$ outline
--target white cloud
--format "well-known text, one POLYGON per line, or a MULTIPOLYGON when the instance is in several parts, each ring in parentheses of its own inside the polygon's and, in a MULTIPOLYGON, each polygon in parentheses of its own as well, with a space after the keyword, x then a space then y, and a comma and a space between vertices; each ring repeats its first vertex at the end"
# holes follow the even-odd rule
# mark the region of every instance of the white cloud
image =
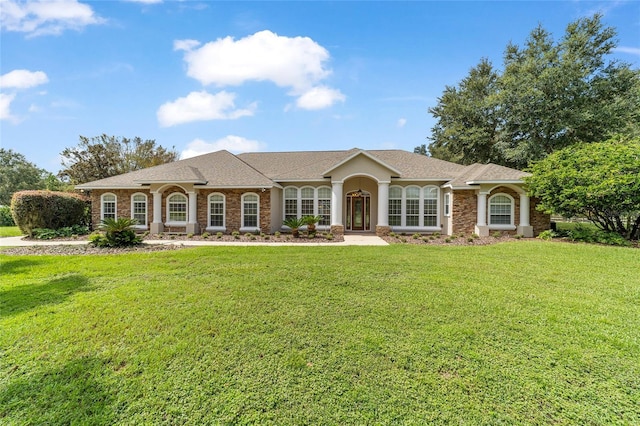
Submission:
POLYGON ((227 150, 234 153, 262 151, 266 148, 265 144, 259 141, 247 139, 239 136, 229 135, 225 137, 212 142, 207 142, 201 139, 195 139, 187 145, 186 149, 181 152, 181 159, 189 158, 200 155, 221 150, 227 150))
POLYGON ((405 118, 399 118, 397 122, 397 127, 402 128, 406 125, 407 121, 405 118))
POLYGON ((162 3, 163 0, 125 0, 125 1, 134 3, 151 4, 157 4, 162 3))
POLYGON ((189 51, 197 47, 201 44, 199 41, 190 39, 186 39, 182 40, 175 40, 174 43, 174 50, 182 50, 189 51))
POLYGON ((628 53, 629 54, 636 55, 640 56, 640 48, 620 46, 613 49, 614 52, 628 53))
POLYGON ((298 94, 305 91, 330 74, 332 70, 325 68, 325 62, 330 58, 328 51, 310 38, 306 37, 291 37, 279 36, 271 31, 265 30, 238 40, 228 37, 207 43, 196 49, 193 40, 180 40, 173 43, 177 50, 185 50, 184 60, 187 64, 187 74, 205 85, 214 84, 219 86, 240 85, 247 81, 270 81, 281 87, 292 87, 298 94))
POLYGON ((15 99, 15 94, 8 94, 0 93, 0 120, 6 120, 14 122, 18 119, 12 115, 10 111, 10 103, 15 99))
POLYGON ((0 88, 6 88, 25 89, 47 83, 49 81, 47 75, 41 71, 32 72, 27 70, 21 69, 19 70, 14 70, 0 76, 0 88))
POLYGON ((235 109, 235 100, 236 94, 223 91, 213 95, 205 91, 199 92, 192 92, 185 97, 179 98, 172 102, 168 102, 160 106, 157 112, 157 116, 159 123, 162 127, 167 127, 179 124, 195 121, 235 119, 245 116, 252 116, 256 108, 256 103, 252 103, 245 109, 235 109))
POLYGON ((19 0, 3 0, 0 10, 0 26, 3 30, 28 33, 28 36, 51 35, 57 35, 68 29, 80 30, 88 25, 104 23, 103 19, 97 16, 89 5, 80 3, 76 0, 52 0, 48 1, 42 0, 29 1, 19 0))
POLYGON ((297 107, 302 109, 313 110, 322 109, 330 106, 339 101, 344 102, 346 96, 338 90, 323 86, 318 86, 307 91, 298 98, 296 102, 297 107))

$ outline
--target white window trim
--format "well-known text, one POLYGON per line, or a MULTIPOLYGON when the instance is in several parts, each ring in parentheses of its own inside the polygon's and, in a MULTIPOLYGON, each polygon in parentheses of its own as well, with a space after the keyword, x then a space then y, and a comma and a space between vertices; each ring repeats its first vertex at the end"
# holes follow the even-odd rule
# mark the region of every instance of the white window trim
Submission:
MULTIPOLYGON (((318 187, 314 187, 307 185, 300 187, 291 185, 286 187, 283 189, 282 212, 282 219, 284 222, 286 215, 286 201, 290 199, 285 197, 286 190, 292 188, 296 189, 296 217, 298 218, 302 217, 302 190, 309 188, 313 189, 313 215, 319 216, 319 190, 322 188, 327 189, 331 192, 331 187, 324 185, 318 187)), ((317 225, 315 229, 322 230, 329 230, 331 225, 317 225)), ((323 200, 328 200, 331 204, 331 197, 323 198, 323 200)), ((281 229, 290 229, 283 225, 281 229)), ((331 223, 331 215, 329 215, 329 223, 331 223)))
POLYGON ((104 198, 106 195, 110 195, 114 197, 115 198, 114 205, 114 219, 117 220, 117 211, 118 213, 117 206, 118 200, 116 195, 113 193, 108 192, 101 195, 100 220, 104 220, 104 198))
POLYGON ((147 195, 143 193, 138 192, 131 195, 131 197, 130 201, 131 201, 130 207, 131 215, 131 219, 134 219, 134 197, 138 195, 142 195, 145 199, 144 204, 145 202, 145 218, 144 223, 139 223, 135 225, 134 226, 135 229, 141 229, 145 230, 148 229, 148 199, 147 195))
POLYGON ((215 192, 210 194, 207 198, 207 224, 206 231, 214 231, 219 232, 217 231, 226 232, 226 197, 223 193, 215 192), (223 210, 222 214, 223 216, 223 227, 215 226, 210 226, 211 214, 211 198, 215 195, 222 196, 223 210))
POLYGON ((444 192, 444 203, 443 207, 444 209, 444 216, 446 217, 450 217, 451 215, 451 194, 450 192, 446 192, 445 194, 444 192))
POLYGON ((515 221, 515 202, 514 198, 510 195, 505 193, 497 193, 490 196, 487 201, 487 223, 490 230, 516 230, 515 221), (491 224, 491 202, 493 198, 498 196, 504 196, 510 199, 511 203, 510 204, 511 209, 510 212, 510 224, 491 224))
POLYGON ((240 232, 250 232, 261 231, 260 224, 260 194, 250 192, 242 194, 241 199, 241 225, 240 232), (250 195, 255 195, 257 198, 257 213, 256 211, 257 219, 257 227, 244 227, 245 217, 244 207, 245 201, 245 197, 250 195))
MULTIPOLYGON (((392 231, 408 231, 431 232, 441 231, 441 213, 440 188, 434 185, 429 185, 422 187, 415 185, 410 185, 403 187, 398 185, 390 186, 390 194, 391 192, 391 188, 402 188, 401 209, 401 226, 390 226, 392 231), (419 226, 407 226, 407 188, 419 188, 419 226), (436 226, 424 226, 424 210, 425 190, 429 188, 436 188, 436 220, 437 218, 436 226)), ((398 199, 389 197, 389 199, 398 199)))
POLYGON ((174 192, 167 196, 165 210, 166 208, 166 219, 165 226, 186 226, 189 215, 189 203, 188 198, 185 194, 178 192, 174 192), (178 195, 182 196, 185 200, 186 207, 185 216, 185 221, 169 221, 170 215, 170 200, 174 195, 178 195))

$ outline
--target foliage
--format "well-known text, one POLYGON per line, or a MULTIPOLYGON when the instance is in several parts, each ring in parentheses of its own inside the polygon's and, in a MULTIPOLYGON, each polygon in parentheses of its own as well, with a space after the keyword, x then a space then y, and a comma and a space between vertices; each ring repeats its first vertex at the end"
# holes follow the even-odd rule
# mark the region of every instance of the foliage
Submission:
POLYGON ((478 247, 395 246, 387 247, 201 247, 158 253, 80 256, 0 256, 2 278, 0 282, 0 372, 0 417, 4 424, 479 424, 637 424, 640 413, 637 397, 639 345, 637 250, 533 241, 478 247), (322 267, 301 267, 311 259, 322 259, 322 267))
POLYGON ((15 226, 15 223, 12 216, 10 206, 8 205, 4 205, 0 206, 0 226, 3 227, 11 226, 15 226))
POLYGON ((558 229, 557 231, 549 230, 544 231, 539 234, 538 238, 545 240, 550 240, 554 238, 563 238, 570 241, 579 242, 600 244, 616 246, 631 246, 631 242, 616 233, 604 231, 595 227, 584 225, 586 224, 578 223, 567 229, 558 229))
POLYGON ((40 228, 58 229, 75 225, 84 225, 88 224, 89 200, 82 196, 70 193, 46 191, 22 191, 14 193, 11 203, 11 210, 15 223, 25 235, 32 236, 33 229, 40 228))
POLYGON ((429 152, 434 157, 466 164, 491 162, 517 168, 523 168, 533 161, 540 160, 552 152, 576 143, 590 143, 604 140, 617 133, 637 136, 640 131, 640 71, 606 58, 616 46, 615 29, 601 25, 601 15, 596 14, 591 18, 581 18, 567 26, 564 36, 558 42, 554 41, 550 33, 540 26, 532 31, 523 47, 510 43, 505 49, 503 71, 498 74, 484 58, 456 88, 447 86, 436 107, 429 109, 437 121, 432 130, 429 152))
POLYGON ((433 157, 462 164, 471 164, 475 162, 485 163, 490 162, 503 163, 499 153, 495 148, 498 136, 498 127, 500 123, 499 109, 494 96, 497 92, 498 74, 487 59, 482 59, 478 65, 470 70, 469 75, 460 82, 458 87, 447 86, 438 101, 438 106, 428 109, 437 121, 432 130, 431 140, 434 140, 429 146, 429 151, 433 157))
POLYGON ((124 247, 133 246, 141 243, 142 242, 141 238, 137 236, 133 228, 136 223, 136 219, 124 218, 115 219, 111 218, 106 218, 100 223, 99 230, 103 233, 98 233, 90 235, 90 243, 98 247, 124 247))
POLYGON ((293 237, 298 237, 299 235, 299 228, 304 225, 305 225, 305 222, 303 218, 293 217, 288 217, 283 221, 283 225, 288 227, 291 229, 293 237))
POLYGON ((43 181, 46 171, 27 161, 25 157, 21 154, 9 149, 0 148, 0 206, 9 206, 13 193, 24 190, 36 190, 45 188, 43 181))
POLYGON ((640 238, 640 138, 629 140, 617 138, 605 142, 572 146, 555 152, 531 168, 532 175, 526 179, 530 194, 539 199, 539 207, 549 213, 560 215, 567 218, 586 217, 602 230, 617 233, 627 239, 634 240, 640 238))
POLYGON ((139 136, 131 139, 104 135, 88 138, 84 136, 79 136, 80 142, 78 146, 70 148, 65 148, 61 154, 63 168, 58 175, 65 181, 74 184, 80 184, 174 161, 178 160, 178 153, 174 150, 169 150, 156 144, 155 140, 142 140, 139 136))
POLYGON ((75 236, 84 235, 89 234, 89 227, 82 225, 72 225, 74 226, 65 227, 57 229, 37 228, 32 230, 32 237, 38 239, 42 239, 47 240, 57 238, 67 238, 75 236))

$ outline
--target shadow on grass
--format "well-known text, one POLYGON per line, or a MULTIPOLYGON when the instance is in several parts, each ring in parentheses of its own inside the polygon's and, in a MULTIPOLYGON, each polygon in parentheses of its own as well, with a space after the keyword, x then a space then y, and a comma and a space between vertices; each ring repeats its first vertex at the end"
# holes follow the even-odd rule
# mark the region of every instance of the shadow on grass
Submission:
MULTIPOLYGON (((6 386, 0 386, 0 422, 27 424, 89 424, 93 425, 114 423, 114 395, 117 390, 106 384, 112 379, 108 376, 113 374, 103 360, 87 357, 72 361, 58 369, 52 369, 36 375, 26 375, 11 381, 5 379, 6 386)), ((12 374, 19 374, 19 369, 12 374)))
POLYGON ((7 317, 45 305, 59 304, 76 292, 88 290, 89 282, 87 278, 78 274, 54 279, 41 284, 37 284, 21 285, 0 291, 0 318, 7 317))
MULTIPOLYGON (((34 266, 40 263, 33 259, 23 259, 21 258, 8 261, 0 262, 0 276, 12 274, 21 272, 34 266)), ((2 254, 1 250, 0 254, 2 254)))

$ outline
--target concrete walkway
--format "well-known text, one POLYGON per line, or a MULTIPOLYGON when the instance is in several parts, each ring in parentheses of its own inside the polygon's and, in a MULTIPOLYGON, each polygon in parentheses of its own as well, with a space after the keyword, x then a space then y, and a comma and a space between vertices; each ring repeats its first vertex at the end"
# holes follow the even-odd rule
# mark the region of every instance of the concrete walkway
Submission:
MULTIPOLYGON (((352 234, 350 235, 344 235, 344 242, 328 243, 315 243, 311 242, 299 243, 277 242, 279 243, 257 242, 244 242, 189 240, 145 240, 146 244, 176 245, 193 246, 251 246, 255 245, 276 246, 378 246, 389 245, 386 241, 374 235, 352 234)), ((59 245, 79 245, 88 244, 88 240, 76 241, 72 240, 62 241, 32 240, 23 240, 22 237, 6 237, 0 239, 0 247, 15 247, 36 246, 59 245)))

